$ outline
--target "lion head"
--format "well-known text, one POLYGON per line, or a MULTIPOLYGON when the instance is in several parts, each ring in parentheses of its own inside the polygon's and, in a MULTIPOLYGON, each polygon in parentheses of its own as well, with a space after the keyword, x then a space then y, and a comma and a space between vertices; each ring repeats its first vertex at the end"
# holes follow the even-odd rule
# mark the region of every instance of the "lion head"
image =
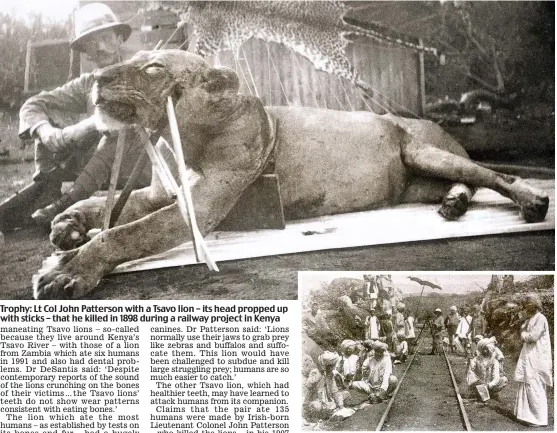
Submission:
POLYGON ((181 50, 161 50, 159 51, 140 51, 127 61, 101 69, 94 74, 96 82, 93 88, 93 102, 96 107, 95 111, 98 130, 104 131, 116 130, 127 124, 136 124, 154 130, 160 129, 166 123, 166 102, 169 95, 182 104, 181 115, 202 119, 215 113, 215 99, 220 100, 223 94, 237 93, 239 82, 237 75, 231 69, 210 67, 204 59, 197 55, 181 50))

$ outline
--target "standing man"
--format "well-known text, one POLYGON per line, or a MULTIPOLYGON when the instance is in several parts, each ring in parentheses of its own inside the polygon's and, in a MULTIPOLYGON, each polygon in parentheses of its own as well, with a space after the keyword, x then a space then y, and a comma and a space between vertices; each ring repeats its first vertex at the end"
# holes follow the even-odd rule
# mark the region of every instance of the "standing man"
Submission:
MULTIPOLYGON (((88 198, 103 185, 108 178, 114 159, 117 136, 101 137, 96 128, 92 117, 87 118, 76 125, 74 116, 86 114, 92 116, 94 108, 91 97, 91 92, 94 82, 93 73, 84 73, 79 77, 58 88, 48 91, 44 91, 28 99, 21 108, 19 134, 20 138, 35 138, 35 172, 33 180, 60 195, 60 189, 63 181, 75 180, 72 188, 53 203, 34 212, 32 217, 36 223, 42 226, 49 226, 55 216, 76 202, 88 198)), ((71 48, 82 53, 100 69, 122 61, 122 46, 131 34, 131 28, 127 23, 120 22, 109 7, 100 3, 93 3, 84 6, 75 13, 75 35, 70 44, 71 48)), ((128 138, 124 155, 138 155, 141 143, 134 143, 133 137, 128 138)), ((122 173, 129 173, 136 158, 132 157, 122 165, 122 173)), ((149 184, 149 177, 146 173, 141 184, 149 184)))
POLYGON ((444 325, 444 321, 442 311, 439 307, 434 311, 435 319, 431 325, 431 329, 433 341, 431 355, 440 354, 443 352, 442 342, 445 328, 444 325))
POLYGON ((388 345, 388 350, 394 353, 395 349, 396 338, 395 336, 391 318, 389 314, 383 312, 379 318, 380 322, 380 338, 388 345))
POLYGON ((379 320, 376 315, 376 309, 370 309, 370 315, 366 317, 365 323, 366 327, 366 336, 365 336, 367 340, 379 340, 380 325, 379 320))
POLYGON ((372 275, 362 275, 365 283, 364 288, 364 297, 369 300, 369 310, 373 310, 377 307, 378 294, 378 290, 376 278, 372 275))
POLYGON ((415 321, 414 317, 412 314, 408 314, 405 320, 406 320, 406 340, 408 344, 409 352, 409 354, 413 354, 414 350, 416 336, 415 333, 414 321, 415 321))
POLYGON ((452 354, 456 351, 456 347, 455 340, 456 332, 460 319, 456 306, 451 306, 448 314, 445 320, 445 325, 447 332, 450 344, 450 350, 452 354))
POLYGON ((404 313, 405 313, 405 303, 399 302, 396 306, 397 311, 394 316, 394 324, 393 322, 395 333, 397 339, 404 338, 406 337, 406 325, 404 313))
POLYGON ((541 313, 542 307, 539 297, 533 293, 527 293, 521 301, 523 317, 527 320, 522 324, 520 335, 523 345, 516 367, 514 377, 520 384, 516 398, 514 412, 518 420, 532 426, 546 426, 548 422, 548 405, 546 391, 547 386, 553 387, 552 370, 552 357, 548 322, 545 316, 541 313))
POLYGON ((473 358, 473 353, 471 350, 471 342, 472 322, 473 318, 470 314, 469 315, 470 311, 468 307, 463 307, 462 310, 462 316, 461 316, 456 330, 456 334, 463 347, 465 357, 469 358, 473 358))
POLYGON ((486 327, 486 321, 481 310, 481 306, 479 304, 475 304, 473 308, 472 329, 471 335, 472 347, 472 353, 475 354, 476 350, 476 336, 478 335, 482 336, 485 335, 486 327))

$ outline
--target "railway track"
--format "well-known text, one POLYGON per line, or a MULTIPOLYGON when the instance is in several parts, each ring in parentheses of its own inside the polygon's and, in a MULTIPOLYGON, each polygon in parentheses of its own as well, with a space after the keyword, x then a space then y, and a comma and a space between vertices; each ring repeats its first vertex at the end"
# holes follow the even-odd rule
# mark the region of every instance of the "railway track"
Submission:
POLYGON ((410 358, 400 378, 396 389, 375 429, 376 431, 411 430, 427 423, 429 430, 471 431, 472 428, 449 360, 445 352, 439 355, 425 355, 419 351, 426 337, 419 341, 414 353, 410 358), (416 385, 420 385, 421 393, 416 393, 416 385), (412 383, 412 387, 404 386, 412 383))

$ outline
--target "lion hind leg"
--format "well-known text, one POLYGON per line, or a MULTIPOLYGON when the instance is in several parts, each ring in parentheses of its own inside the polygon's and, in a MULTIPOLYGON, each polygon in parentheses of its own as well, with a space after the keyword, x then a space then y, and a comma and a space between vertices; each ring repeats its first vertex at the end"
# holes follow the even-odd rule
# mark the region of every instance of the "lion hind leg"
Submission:
POLYGON ((403 147, 403 159, 405 164, 418 175, 427 176, 446 179, 475 187, 483 187, 491 189, 511 199, 520 206, 522 215, 527 223, 539 222, 544 220, 549 206, 549 197, 546 193, 529 185, 522 179, 514 176, 498 173, 478 165, 466 158, 432 146, 413 144, 403 147))

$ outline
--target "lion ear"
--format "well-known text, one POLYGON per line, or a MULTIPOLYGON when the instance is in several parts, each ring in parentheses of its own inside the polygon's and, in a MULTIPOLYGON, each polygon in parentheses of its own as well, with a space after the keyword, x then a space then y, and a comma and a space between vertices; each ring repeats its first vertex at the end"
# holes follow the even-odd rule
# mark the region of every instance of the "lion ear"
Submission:
POLYGON ((193 78, 193 83, 194 87, 199 87, 209 93, 222 93, 226 91, 237 92, 239 88, 239 78, 235 71, 229 68, 223 67, 218 67, 214 68, 209 68, 198 71, 193 78))

